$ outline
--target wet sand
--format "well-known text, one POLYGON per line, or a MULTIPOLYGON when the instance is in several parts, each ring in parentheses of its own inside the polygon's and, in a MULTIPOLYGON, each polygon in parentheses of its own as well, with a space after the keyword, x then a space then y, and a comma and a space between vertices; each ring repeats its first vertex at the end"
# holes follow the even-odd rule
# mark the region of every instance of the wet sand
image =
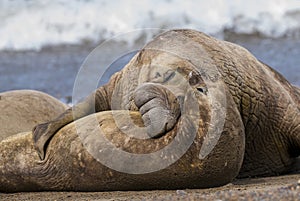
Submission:
POLYGON ((237 180, 231 183, 221 187, 204 189, 191 189, 169 190, 147 191, 131 191, 97 192, 34 192, 26 193, 4 194, 0 194, 0 199, 4 201, 46 200, 52 201, 57 200, 64 200, 69 201, 74 200, 79 201, 94 200, 92 201, 108 200, 112 200, 116 201, 120 200, 159 200, 163 201, 172 200, 212 200, 217 201, 234 200, 239 201, 246 200, 253 201, 268 200, 273 201, 277 200, 288 201, 296 201, 300 200, 300 175, 287 175, 283 176, 262 178, 246 179, 237 180))
MULTIPOLYGON (((205 189, 183 189, 163 191, 97 192, 48 192, 26 193, 0 194, 0 200, 107 200, 300 200, 300 174, 289 175, 276 177, 247 179, 237 180, 232 183, 222 187, 205 189)), ((70 46, 48 47, 38 52, 33 51, 19 52, 14 52, 4 51, 0 52, 0 92, 17 89, 33 89, 43 91, 52 95, 66 102, 71 102, 73 86, 77 73, 83 61, 95 46, 90 44, 82 46, 70 46)), ((300 86, 300 40, 294 39, 265 39, 251 36, 238 36, 230 35, 225 39, 240 44, 248 49, 259 59, 268 64, 283 74, 291 83, 300 86)), ((111 50, 103 53, 107 58, 121 44, 113 44, 111 50)))

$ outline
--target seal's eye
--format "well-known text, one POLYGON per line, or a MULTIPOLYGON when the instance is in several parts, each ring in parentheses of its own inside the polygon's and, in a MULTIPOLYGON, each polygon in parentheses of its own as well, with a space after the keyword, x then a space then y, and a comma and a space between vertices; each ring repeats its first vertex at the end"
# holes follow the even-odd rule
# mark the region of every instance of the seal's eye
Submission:
POLYGON ((204 93, 204 89, 200 87, 197 87, 197 90, 202 93, 204 93))
POLYGON ((197 90, 202 93, 206 95, 207 95, 207 88, 205 87, 197 87, 197 90))
POLYGON ((201 75, 193 71, 192 70, 189 74, 189 84, 194 87, 200 92, 206 95, 207 93, 207 89, 205 84, 201 77, 201 75))

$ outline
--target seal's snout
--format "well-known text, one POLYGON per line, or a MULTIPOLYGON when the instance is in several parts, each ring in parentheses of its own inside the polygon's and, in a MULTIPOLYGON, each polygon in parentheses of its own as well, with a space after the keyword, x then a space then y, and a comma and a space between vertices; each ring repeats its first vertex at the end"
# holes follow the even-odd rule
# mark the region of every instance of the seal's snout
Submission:
POLYGON ((152 138, 156 138, 161 136, 171 130, 175 125, 180 115, 180 104, 174 94, 161 84, 145 83, 139 86, 135 92, 134 99, 136 106, 138 107, 143 119, 145 127, 147 128, 147 134, 152 138))

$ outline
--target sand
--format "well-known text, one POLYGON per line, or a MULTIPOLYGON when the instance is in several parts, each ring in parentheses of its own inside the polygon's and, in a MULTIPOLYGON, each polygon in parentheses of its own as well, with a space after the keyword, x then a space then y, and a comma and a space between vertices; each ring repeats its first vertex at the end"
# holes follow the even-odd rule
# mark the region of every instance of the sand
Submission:
POLYGON ((10 201, 17 200, 15 201, 36 200, 47 200, 52 201, 57 200, 65 200, 69 201, 73 200, 80 201, 91 200, 95 201, 106 200, 181 200, 212 200, 216 201, 223 200, 254 200, 270 200, 295 201, 300 200, 300 175, 295 174, 293 175, 288 175, 282 176, 261 178, 245 179, 236 180, 231 183, 221 187, 204 189, 186 189, 170 190, 148 191, 126 191, 122 192, 118 191, 110 192, 36 192, 24 193, 4 194, 0 194, 0 201, 10 201))

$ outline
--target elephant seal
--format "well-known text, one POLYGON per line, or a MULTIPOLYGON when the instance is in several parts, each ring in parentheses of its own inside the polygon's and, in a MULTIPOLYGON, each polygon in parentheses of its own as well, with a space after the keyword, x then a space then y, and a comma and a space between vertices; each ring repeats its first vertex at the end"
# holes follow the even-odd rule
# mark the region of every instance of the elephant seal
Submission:
POLYGON ((0 141, 5 138, 18 133, 28 131, 32 129, 36 125, 51 120, 69 108, 64 104, 53 97, 44 93, 32 90, 15 90, 11 91, 0 93, 0 109, 1 113, 0 118, 0 141))
POLYGON ((106 85, 99 88, 84 101, 69 109, 51 121, 36 126, 33 131, 19 134, 3 140, 0 144, 0 191, 5 192, 51 190, 80 191, 129 190, 154 189, 201 188, 219 186, 231 182, 235 177, 264 176, 282 174, 289 171, 300 152, 300 140, 299 89, 291 85, 278 73, 258 60, 245 49, 237 45, 216 39, 194 30, 171 30, 158 36, 135 55, 122 71, 115 74, 106 85))

